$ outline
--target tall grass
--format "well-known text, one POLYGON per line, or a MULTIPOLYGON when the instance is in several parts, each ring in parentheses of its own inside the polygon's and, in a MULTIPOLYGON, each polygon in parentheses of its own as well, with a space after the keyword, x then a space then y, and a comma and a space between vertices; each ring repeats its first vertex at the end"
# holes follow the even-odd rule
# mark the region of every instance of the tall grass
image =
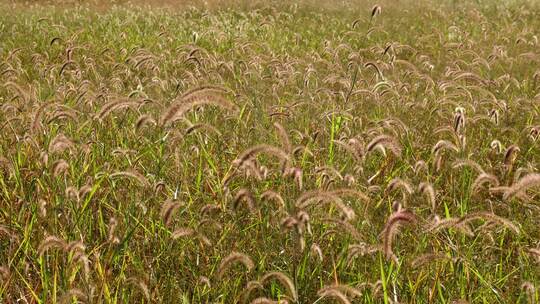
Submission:
POLYGON ((399 1, 361 2, 353 0, 327 3, 230 1, 220 6, 212 1, 196 5, 161 3, 147 8, 127 4, 49 5, 0 3, 0 299, 1 303, 467 303, 539 303, 540 270, 539 146, 540 58, 539 50, 540 6, 530 1, 399 1))

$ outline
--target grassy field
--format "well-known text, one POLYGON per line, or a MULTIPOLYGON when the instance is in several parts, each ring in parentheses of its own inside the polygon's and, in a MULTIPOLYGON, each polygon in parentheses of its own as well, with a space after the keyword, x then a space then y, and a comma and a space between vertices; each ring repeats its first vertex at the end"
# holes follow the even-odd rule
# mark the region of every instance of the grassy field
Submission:
POLYGON ((425 303, 540 303, 540 175, 538 168, 540 157, 540 5, 531 1, 414 2, 410 1, 341 2, 321 7, 311 3, 204 4, 194 7, 164 3, 151 8, 125 4, 78 7, 73 1, 56 6, 14 3, 0 4, 0 303, 425 303))

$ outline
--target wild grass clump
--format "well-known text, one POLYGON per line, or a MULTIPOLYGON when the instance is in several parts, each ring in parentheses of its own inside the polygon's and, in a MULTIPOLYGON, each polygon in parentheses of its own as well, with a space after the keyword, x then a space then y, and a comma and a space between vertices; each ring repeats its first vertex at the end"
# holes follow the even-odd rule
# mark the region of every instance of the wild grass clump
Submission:
POLYGON ((140 0, 119 0, 112 6, 102 1, 36 1, 0 1, 0 303, 538 303, 540 275, 540 157, 540 53, 540 5, 532 1, 381 1, 367 5, 353 0, 337 1, 189 1, 185 4, 156 0, 139 7, 140 0))

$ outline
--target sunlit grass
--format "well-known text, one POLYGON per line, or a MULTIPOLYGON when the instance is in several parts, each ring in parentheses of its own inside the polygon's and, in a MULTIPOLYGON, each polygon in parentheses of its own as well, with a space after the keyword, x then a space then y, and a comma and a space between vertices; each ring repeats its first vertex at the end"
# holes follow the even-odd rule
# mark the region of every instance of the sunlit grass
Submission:
POLYGON ((0 302, 181 303, 533 303, 539 302, 540 262, 538 184, 540 73, 539 41, 540 9, 536 3, 482 1, 471 3, 448 1, 441 3, 339 3, 332 7, 282 3, 203 8, 146 8, 122 5, 99 9, 89 6, 0 6, 0 230, 0 302))

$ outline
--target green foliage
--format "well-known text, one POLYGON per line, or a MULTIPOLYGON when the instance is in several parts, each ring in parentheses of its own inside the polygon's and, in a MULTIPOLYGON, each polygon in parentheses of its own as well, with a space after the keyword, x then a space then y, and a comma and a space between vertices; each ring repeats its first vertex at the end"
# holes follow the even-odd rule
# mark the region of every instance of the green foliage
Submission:
POLYGON ((467 3, 454 2, 382 3, 379 11, 371 5, 338 4, 334 7, 318 8, 310 5, 262 4, 256 8, 158 9, 118 6, 102 11, 90 7, 0 6, 0 264, 0 302, 26 301, 40 303, 84 301, 94 303, 249 303, 259 297, 299 303, 325 303, 345 297, 354 303, 451 303, 460 299, 472 303, 538 303, 540 238, 536 172, 540 153, 537 141, 540 131, 539 9, 536 3, 483 1, 467 3))

